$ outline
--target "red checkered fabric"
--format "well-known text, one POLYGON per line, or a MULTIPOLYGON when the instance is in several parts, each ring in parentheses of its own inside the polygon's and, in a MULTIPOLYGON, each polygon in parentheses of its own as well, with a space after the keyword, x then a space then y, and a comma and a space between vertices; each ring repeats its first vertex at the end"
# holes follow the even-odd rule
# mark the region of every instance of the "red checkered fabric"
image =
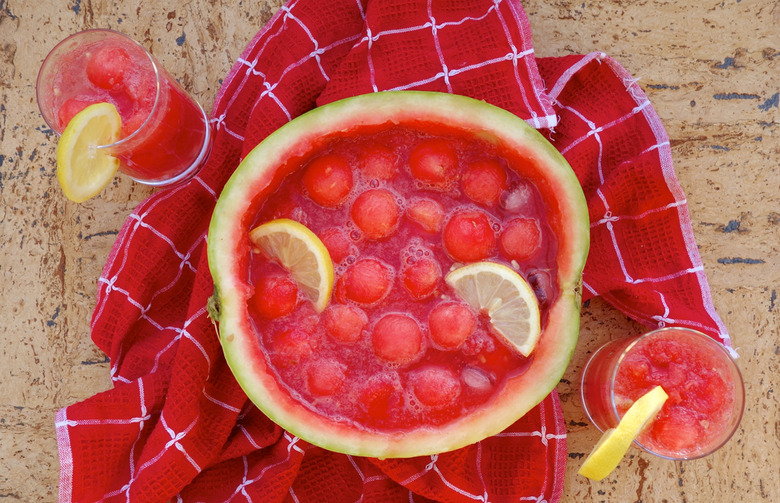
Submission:
POLYGON ((310 445, 277 427, 248 401, 225 363, 205 306, 213 288, 205 251, 207 225, 220 190, 245 153, 282 124, 317 105, 359 93, 391 89, 428 89, 474 96, 510 110, 540 129, 572 163, 589 201, 593 247, 584 274, 586 297, 600 295, 635 319, 652 327, 671 324, 698 328, 729 344, 727 333, 714 310, 688 218, 685 198, 676 180, 666 133, 643 92, 619 64, 603 54, 535 59, 528 21, 516 0, 477 1, 367 0, 293 0, 281 9, 250 43, 223 83, 211 113, 216 142, 207 166, 189 183, 156 193, 138 206, 121 230, 100 279, 91 332, 94 343, 110 357, 112 389, 58 411, 56 424, 61 470, 59 499, 63 502, 128 501, 246 502, 557 501, 561 498, 566 457, 566 432, 559 400, 555 392, 503 433, 458 451, 406 460, 380 460, 336 454, 310 445))

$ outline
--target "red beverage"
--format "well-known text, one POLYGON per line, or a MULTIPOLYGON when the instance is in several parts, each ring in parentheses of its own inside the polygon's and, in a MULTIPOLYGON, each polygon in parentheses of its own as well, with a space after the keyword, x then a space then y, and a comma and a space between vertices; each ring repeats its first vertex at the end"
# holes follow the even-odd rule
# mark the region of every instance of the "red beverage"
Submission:
POLYGON ((105 102, 114 104, 122 120, 121 138, 112 145, 102 146, 121 161, 120 170, 137 181, 151 185, 168 185, 188 179, 196 173, 205 161, 211 145, 211 135, 207 117, 202 109, 142 46, 122 34, 108 30, 88 30, 70 36, 55 47, 47 57, 39 73, 37 87, 38 101, 43 117, 53 130, 61 134, 73 116, 91 104, 105 102))
POLYGON ((484 407, 508 380, 525 372, 534 356, 524 357, 493 332, 487 316, 464 304, 443 279, 454 265, 486 260, 509 264, 535 288, 545 325, 548 307, 558 296, 551 280, 557 273, 555 262, 557 245, 539 189, 523 173, 530 170, 527 159, 503 152, 491 142, 463 132, 421 123, 419 129, 390 125, 331 136, 303 158, 293 158, 280 171, 276 193, 264 202, 251 226, 284 217, 301 222, 318 235, 328 249, 335 268, 335 285, 330 305, 319 315, 303 295, 294 310, 287 311, 286 292, 281 286, 277 292, 264 288, 268 277, 285 276, 286 271, 257 252, 250 257, 246 274, 255 289, 254 299, 266 305, 248 307, 269 366, 292 397, 325 416, 379 430, 392 431, 444 424, 484 407), (499 244, 506 230, 519 218, 532 223, 538 236, 529 242, 523 257, 505 253, 499 244), (266 314, 282 303, 277 316, 266 314))
POLYGON ((654 331, 642 336, 612 341, 595 352, 582 373, 582 398, 585 411, 593 423, 602 431, 615 427, 633 402, 659 384, 670 396, 656 418, 637 438, 636 442, 648 452, 671 459, 692 459, 710 454, 723 445, 735 431, 741 419, 744 403, 744 391, 742 379, 736 364, 722 345, 706 335, 685 328, 667 328, 654 331))

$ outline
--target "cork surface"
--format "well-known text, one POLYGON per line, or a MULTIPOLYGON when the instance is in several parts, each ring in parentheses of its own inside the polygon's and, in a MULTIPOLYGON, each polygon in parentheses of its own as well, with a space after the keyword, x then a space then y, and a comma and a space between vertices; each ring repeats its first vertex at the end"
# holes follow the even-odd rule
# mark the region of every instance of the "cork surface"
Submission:
MULTIPOLYGON (((600 434, 585 418, 579 398, 579 373, 590 352, 607 340, 643 330, 597 298, 584 307, 580 344, 569 369, 559 387, 569 432, 564 502, 587 501, 654 502, 779 501, 780 429, 777 390, 780 383, 780 113, 780 3, 768 0, 733 0, 722 2, 669 2, 662 0, 547 1, 529 0, 522 2, 532 24, 535 50, 540 57, 603 51, 619 61, 639 81, 664 123, 672 143, 676 172, 689 201, 692 223, 717 308, 732 336, 746 384, 746 410, 740 429, 726 446, 708 458, 686 462, 665 461, 632 448, 617 470, 602 482, 592 482, 575 474, 600 434)), ((123 220, 152 190, 119 177, 98 197, 78 206, 65 200, 54 176, 55 135, 46 128, 36 106, 34 85, 38 67, 50 48, 67 35, 86 28, 105 27, 123 31, 143 43, 209 111, 220 83, 241 51, 281 3, 277 0, 246 2, 235 0, 170 0, 162 3, 137 0, 0 0, 0 306, 0 501, 56 501, 59 468, 54 429, 55 410, 109 388, 108 361, 89 339, 89 321, 95 300, 96 282, 123 220)))

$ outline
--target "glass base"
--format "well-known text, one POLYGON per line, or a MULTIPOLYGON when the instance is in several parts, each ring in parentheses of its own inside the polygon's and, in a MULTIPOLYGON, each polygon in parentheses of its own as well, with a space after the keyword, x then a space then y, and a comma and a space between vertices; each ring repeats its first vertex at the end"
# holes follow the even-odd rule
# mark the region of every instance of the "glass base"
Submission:
POLYGON ((208 117, 200 104, 195 102, 202 114, 205 126, 205 135, 202 147, 197 157, 188 168, 174 177, 163 180, 146 180, 140 179, 127 175, 131 179, 141 184, 156 187, 165 187, 186 182, 197 174, 207 161, 211 150, 213 139, 208 117))

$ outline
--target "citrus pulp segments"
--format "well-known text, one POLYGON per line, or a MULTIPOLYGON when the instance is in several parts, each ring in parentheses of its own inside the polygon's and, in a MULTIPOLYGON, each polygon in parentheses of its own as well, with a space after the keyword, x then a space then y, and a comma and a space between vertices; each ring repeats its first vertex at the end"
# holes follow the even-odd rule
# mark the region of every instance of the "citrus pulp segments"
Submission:
POLYGON ((524 356, 528 356, 533 350, 540 334, 540 314, 538 302, 532 289, 522 276, 506 265, 490 262, 478 262, 463 266, 449 273, 444 280, 473 308, 478 311, 486 312, 494 329, 504 338, 506 343, 513 346, 524 356))
POLYGON ((114 105, 109 103, 96 103, 85 108, 70 120, 58 142, 56 155, 58 180, 66 196, 74 202, 81 203, 98 194, 114 177, 119 167, 119 160, 97 147, 110 144, 116 141, 121 129, 121 119, 114 105))
POLYGON ((586 459, 578 472, 581 475, 594 480, 601 480, 612 472, 622 459, 633 441, 656 416, 668 398, 667 394, 661 386, 657 386, 636 400, 621 419, 617 427, 605 431, 601 438, 586 459))
POLYGON ((306 227, 298 222, 282 218, 261 225, 250 232, 250 239, 254 244, 279 261, 290 273, 305 293, 312 301, 318 313, 323 311, 328 305, 334 281, 334 274, 333 265, 326 247, 316 235, 306 227))
POLYGON ((215 208, 209 230, 208 257, 219 308, 220 337, 226 359, 236 378, 252 401, 270 418, 285 429, 309 442, 333 451, 380 458, 417 456, 448 451, 473 443, 504 430, 546 397, 560 380, 571 358, 578 336, 581 299, 581 276, 589 245, 589 226, 586 202, 574 172, 557 150, 523 120, 508 112, 474 99, 442 93, 402 91, 375 93, 342 100, 314 109, 281 127, 253 149, 240 164, 224 188, 215 208), (278 383, 270 370, 249 318, 247 301, 253 290, 244 277, 245 257, 249 252, 249 226, 260 201, 271 194, 286 173, 281 168, 288 159, 301 156, 320 145, 323 137, 340 132, 347 134, 355 128, 388 124, 406 124, 412 127, 420 123, 453 126, 493 142, 527 162, 549 209, 549 222, 558 239, 556 296, 548 309, 546 325, 526 371, 510 380, 483 408, 440 427, 428 427, 402 432, 380 432, 323 417, 297 402, 278 383))

